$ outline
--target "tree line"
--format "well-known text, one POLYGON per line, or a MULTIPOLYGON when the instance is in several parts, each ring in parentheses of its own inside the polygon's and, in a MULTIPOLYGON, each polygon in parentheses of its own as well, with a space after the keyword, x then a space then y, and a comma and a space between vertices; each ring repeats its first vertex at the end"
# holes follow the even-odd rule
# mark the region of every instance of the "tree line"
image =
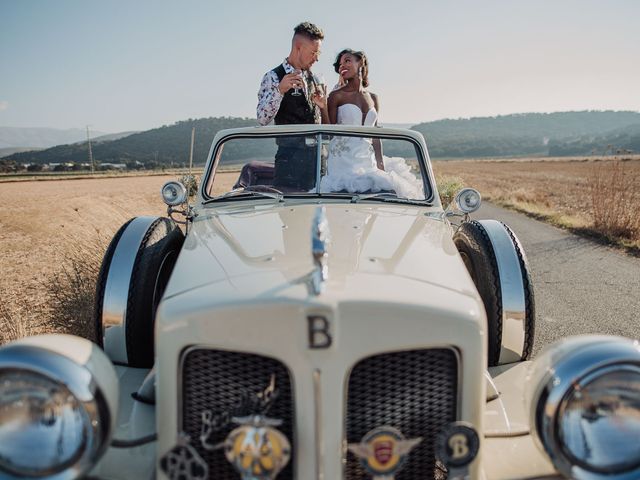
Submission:
MULTIPOLYGON (((640 112, 584 111, 543 114, 532 113, 465 119, 450 119, 418 124, 411 128, 424 134, 432 158, 597 155, 612 153, 640 153, 640 112)), ((202 163, 206 160, 214 134, 223 129, 256 126, 255 118, 211 117, 199 119, 190 119, 124 137, 116 140, 92 143, 93 156, 97 167, 110 164, 124 164, 130 169, 185 165, 189 158, 191 129, 195 127, 194 163, 202 163)), ((87 168, 88 150, 86 142, 53 147, 45 150, 16 153, 0 160, 0 169, 8 170, 29 164, 31 169, 38 169, 38 165, 64 163, 72 165, 58 168, 87 168)), ((229 144, 225 154, 226 159, 257 157, 264 155, 264 147, 260 142, 237 141, 229 144)), ((389 150, 388 155, 411 155, 412 152, 389 150)))

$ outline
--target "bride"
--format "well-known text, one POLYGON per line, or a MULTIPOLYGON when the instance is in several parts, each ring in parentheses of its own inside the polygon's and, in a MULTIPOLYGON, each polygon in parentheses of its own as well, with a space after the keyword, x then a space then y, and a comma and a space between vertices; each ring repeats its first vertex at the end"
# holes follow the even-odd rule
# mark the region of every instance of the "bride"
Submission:
MULTIPOLYGON (((424 199, 423 184, 410 170, 403 158, 383 156, 381 140, 354 137, 336 136, 330 142, 327 160, 327 175, 321 179, 320 191, 324 193, 346 191, 350 193, 378 192, 385 191, 394 192, 400 197, 414 199, 424 199)), ((334 64, 335 71, 340 75, 340 86, 329 95, 327 103, 329 119, 331 123, 350 125, 373 126, 377 125, 379 112, 379 101, 376 95, 368 91, 368 62, 364 52, 345 49, 339 53, 334 64)))

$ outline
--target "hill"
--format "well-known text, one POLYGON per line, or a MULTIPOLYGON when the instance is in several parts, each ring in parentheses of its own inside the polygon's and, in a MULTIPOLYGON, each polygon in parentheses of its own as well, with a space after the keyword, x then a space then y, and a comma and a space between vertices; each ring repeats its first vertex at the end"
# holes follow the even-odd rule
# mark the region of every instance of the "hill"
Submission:
MULTIPOLYGON (((117 140, 136 133, 139 133, 139 131, 125 131, 127 132, 122 132, 102 135, 94 137, 93 135, 91 138, 92 144, 100 142, 117 140)), ((86 138, 80 141, 74 143, 86 143, 86 138)))
POLYGON ((640 152, 640 123, 597 135, 585 135, 575 138, 549 142, 549 156, 571 156, 580 155, 636 153, 640 152))
MULTIPOLYGON (((640 152, 640 112, 585 111, 542 114, 532 113, 465 119, 450 119, 418 124, 411 127, 425 135, 431 158, 443 158, 588 155, 628 151, 640 152)), ((254 126, 256 121, 250 118, 217 117, 181 121, 174 124, 142 132, 116 134, 122 138, 94 138, 92 145, 94 160, 104 163, 142 163, 148 167, 185 164, 188 160, 192 126, 196 128, 194 160, 197 164, 205 161, 214 135, 221 129, 254 126)), ((87 163, 88 155, 86 141, 73 144, 61 145, 44 150, 16 153, 4 158, 8 162, 44 164, 66 162, 87 163)), ((233 147, 245 152, 255 144, 238 142, 233 147)), ((388 150, 388 155, 402 155, 408 153, 388 150)))
MULTIPOLYGON (((222 129, 257 125, 255 119, 244 118, 220 117, 216 118, 192 119, 178 122, 172 125, 132 134, 116 140, 92 143, 93 156, 96 161, 104 163, 116 163, 141 162, 153 166, 159 164, 183 164, 188 162, 192 127, 195 127, 194 162, 205 162, 214 135, 222 129)), ((32 163, 41 164, 67 162, 82 163, 88 161, 88 154, 86 141, 74 144, 61 145, 41 151, 17 153, 4 159, 22 163, 32 163)))
POLYGON ((38 148, 28 147, 8 147, 6 148, 0 148, 0 158, 6 157, 12 155, 16 153, 30 151, 35 150, 39 150, 38 148))
MULTIPOLYGON (((82 129, 65 129, 43 128, 5 127, 0 127, 0 148, 48 148, 57 145, 71 143, 81 141, 86 139, 86 130, 82 129)), ((105 132, 91 131, 91 136, 105 135, 105 132)))
MULTIPOLYGON (((589 154, 595 147, 601 153, 607 145, 612 144, 619 148, 624 148, 619 142, 629 146, 636 145, 630 137, 640 134, 640 113, 627 111, 581 111, 583 112, 529 113, 490 117, 437 121, 416 125, 412 128, 420 132, 426 137, 431 157, 480 157, 564 155, 589 154), (624 132, 629 138, 620 136, 624 132)), ((636 148, 630 148, 636 152, 640 150, 636 148)))

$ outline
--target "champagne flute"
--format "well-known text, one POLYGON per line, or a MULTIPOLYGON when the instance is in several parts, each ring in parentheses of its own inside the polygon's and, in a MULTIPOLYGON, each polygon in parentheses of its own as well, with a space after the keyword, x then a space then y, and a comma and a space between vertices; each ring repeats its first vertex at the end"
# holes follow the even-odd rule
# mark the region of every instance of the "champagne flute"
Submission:
MULTIPOLYGON (((298 96, 302 95, 302 94, 297 85, 297 83, 295 87, 294 86, 294 91, 290 94, 293 96, 298 96)), ((297 69, 292 73, 298 73, 296 74, 302 75, 302 71, 297 69)))
POLYGON ((315 87, 315 91, 323 95, 326 95, 327 89, 325 80, 324 76, 320 73, 317 73, 312 75, 314 85, 315 87))

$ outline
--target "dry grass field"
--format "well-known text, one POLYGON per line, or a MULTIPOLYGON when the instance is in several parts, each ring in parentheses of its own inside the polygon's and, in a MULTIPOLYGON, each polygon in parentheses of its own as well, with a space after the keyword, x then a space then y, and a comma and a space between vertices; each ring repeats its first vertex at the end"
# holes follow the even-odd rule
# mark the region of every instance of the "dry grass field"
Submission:
MULTIPOLYGON (((176 175, 160 176, 140 176, 109 178, 0 182, 0 250, 0 344, 12 339, 38 333, 44 330, 77 331, 90 312, 93 299, 82 294, 92 290, 104 250, 115 232, 129 218, 142 215, 165 215, 167 210, 160 197, 160 187, 168 180, 175 179, 176 175), (82 322, 74 321, 69 310, 75 310, 82 318, 82 322)), ((91 331, 82 331, 90 337, 91 331)))
POLYGON ((434 172, 440 181, 474 187, 481 192, 483 198, 499 205, 513 209, 578 233, 589 235, 622 247, 635 254, 640 253, 640 155, 625 159, 610 158, 574 159, 534 159, 437 161, 433 163, 434 172))
MULTIPOLYGON (((92 332, 85 327, 91 314, 93 285, 105 249, 116 230, 130 217, 142 215, 164 215, 166 211, 159 194, 161 186, 174 175, 0 183, 0 249, 0 344, 12 339, 45 331, 73 331, 90 337, 92 332)), ((584 232, 591 232, 599 222, 602 235, 620 239, 621 243, 637 252, 640 247, 640 157, 627 161, 599 160, 580 161, 556 160, 498 160, 434 162, 434 171, 442 182, 457 187, 462 184, 477 188, 486 199, 536 216, 561 226, 584 232)), ((237 174, 227 173, 229 186, 237 174)))

